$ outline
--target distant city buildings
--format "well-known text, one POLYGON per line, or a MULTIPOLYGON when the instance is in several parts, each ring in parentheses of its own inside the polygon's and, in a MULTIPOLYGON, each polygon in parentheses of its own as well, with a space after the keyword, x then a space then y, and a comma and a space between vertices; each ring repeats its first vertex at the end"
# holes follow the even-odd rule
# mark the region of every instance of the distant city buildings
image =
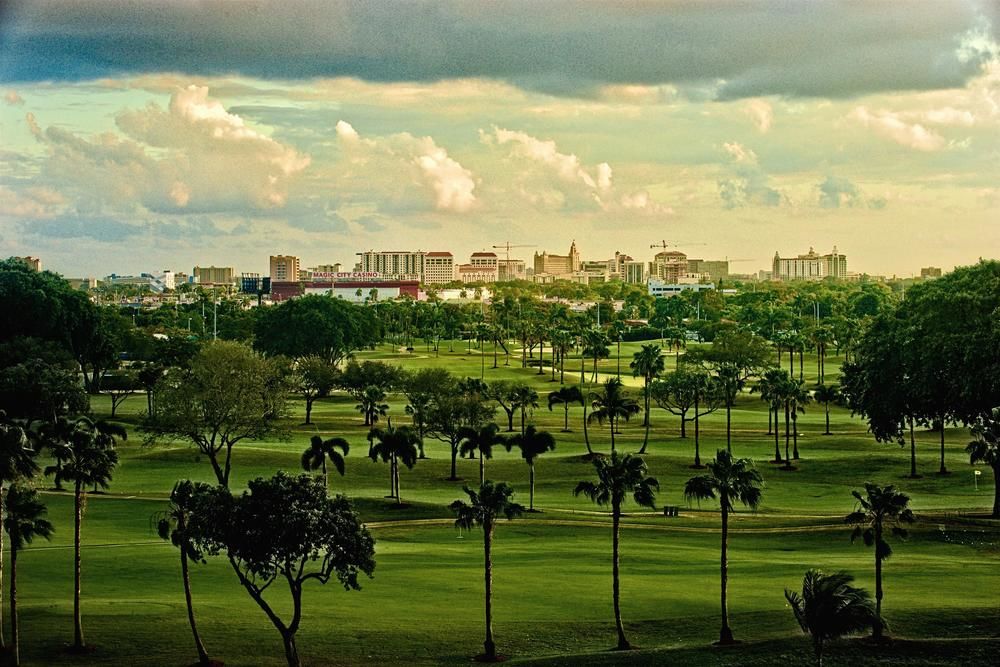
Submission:
POLYGON ((942 269, 939 267, 922 267, 920 273, 921 279, 925 279, 938 278, 942 276, 942 269))
POLYGON ((715 285, 711 283, 670 283, 654 278, 650 278, 647 284, 647 288, 648 294, 654 297, 661 297, 665 298, 675 296, 684 291, 692 291, 697 292, 715 289, 715 285))
POLYGON ((451 252, 443 251, 433 251, 425 254, 423 260, 423 267, 422 272, 424 284, 445 284, 453 282, 456 278, 456 268, 454 258, 451 252))
POLYGON ((776 251, 772 264, 771 279, 783 281, 790 280, 821 280, 828 277, 841 278, 846 278, 848 273, 846 255, 838 253, 835 245, 831 254, 819 255, 811 247, 808 253, 791 258, 782 258, 776 251))
POLYGON ((649 275, 650 280, 658 280, 665 283, 676 284, 680 278, 688 273, 688 263, 686 254, 679 251, 663 251, 656 254, 650 264, 649 275))
POLYGON ((295 256, 278 255, 269 257, 269 273, 272 283, 277 282, 295 282, 300 280, 300 271, 299 258, 295 256))
POLYGON ((23 257, 17 257, 13 258, 20 261, 24 264, 30 269, 37 272, 42 272, 42 263, 40 259, 36 257, 30 256, 25 256, 23 257))
POLYGON ((426 253, 422 251, 378 251, 371 250, 359 253, 360 259, 358 268, 361 273, 377 273, 386 278, 405 279, 415 279, 422 282, 424 277, 424 260, 426 253))
POLYGON ((232 285, 235 281, 235 271, 233 267, 217 267, 213 265, 208 267, 194 266, 192 272, 194 282, 204 286, 227 285, 232 285))
POLYGON ((545 251, 534 254, 533 261, 534 275, 537 282, 548 282, 552 279, 568 278, 581 270, 581 259, 574 240, 571 244, 568 255, 560 255, 550 254, 545 251))
POLYGON ((527 277, 527 268, 525 260, 515 259, 498 259, 498 273, 497 280, 502 281, 525 280, 527 277))

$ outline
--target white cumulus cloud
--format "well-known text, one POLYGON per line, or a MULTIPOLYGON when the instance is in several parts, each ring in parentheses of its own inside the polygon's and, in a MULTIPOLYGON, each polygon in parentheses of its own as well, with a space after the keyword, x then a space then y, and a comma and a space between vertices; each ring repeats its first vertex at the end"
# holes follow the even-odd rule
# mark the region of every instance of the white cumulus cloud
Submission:
POLYGON ((920 151, 935 151, 944 149, 947 145, 947 141, 940 135, 921 124, 908 122, 900 114, 883 110, 873 112, 864 106, 857 106, 847 117, 852 120, 882 136, 892 140, 901 145, 920 151))

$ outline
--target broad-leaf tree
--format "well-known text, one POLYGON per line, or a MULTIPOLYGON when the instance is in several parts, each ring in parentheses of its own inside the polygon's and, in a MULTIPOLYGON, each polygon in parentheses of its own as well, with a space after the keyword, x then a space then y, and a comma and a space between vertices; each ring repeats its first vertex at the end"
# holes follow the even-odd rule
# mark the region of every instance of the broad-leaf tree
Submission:
POLYGON ((801 629, 811 637, 817 667, 822 667, 824 642, 859 633, 873 626, 877 619, 876 609, 869 593, 865 590, 851 585, 854 578, 845 572, 826 574, 818 570, 809 569, 804 576, 801 593, 785 589, 785 596, 801 629))
POLYGON ((457 516, 455 524, 459 529, 470 530, 476 527, 482 528, 484 536, 485 629, 484 652, 482 658, 486 661, 495 661, 497 657, 492 624, 492 590, 493 578, 492 545, 497 521, 503 516, 509 520, 521 515, 524 510, 523 506, 513 502, 514 490, 505 482, 484 481, 476 491, 467 486, 462 487, 469 498, 469 503, 457 499, 449 507, 457 516))
POLYGON ((655 508, 655 494, 659 489, 659 482, 647 474, 647 466, 641 457, 613 451, 610 457, 594 457, 593 463, 597 477, 596 481, 585 480, 578 483, 574 490, 574 496, 584 495, 599 506, 611 508, 613 533, 612 548, 612 590, 615 621, 618 638, 616 650, 629 650, 631 647, 625 635, 621 614, 620 601, 619 547, 621 510, 630 495, 639 506, 655 508))
POLYGON ((855 510, 845 518, 845 522, 855 526, 850 537, 853 543, 859 536, 867 547, 874 547, 876 592, 876 621, 873 626, 873 637, 879 640, 883 635, 882 608, 883 591, 882 578, 882 563, 892 555, 892 549, 886 538, 888 533, 905 540, 909 532, 901 525, 912 523, 916 520, 909 506, 910 497, 899 491, 892 485, 881 487, 871 483, 865 483, 864 493, 857 490, 851 491, 857 503, 855 510))
POLYGON ((306 406, 305 413, 305 424, 311 424, 311 413, 315 401, 328 396, 338 383, 339 375, 335 366, 325 358, 318 355, 311 355, 296 361, 293 383, 294 390, 304 398, 306 406))
POLYGON ((54 530, 52 524, 45 518, 46 508, 39 500, 37 492, 32 488, 18 484, 12 484, 7 490, 5 496, 5 513, 3 517, 3 529, 10 538, 10 622, 11 630, 10 663, 15 667, 20 666, 19 641, 19 630, 17 602, 18 585, 17 576, 18 553, 37 537, 48 539, 54 530))
POLYGON ((241 441, 285 435, 279 420, 284 415, 286 400, 285 384, 280 367, 239 343, 220 341, 204 346, 192 360, 189 369, 171 369, 161 380, 157 390, 157 408, 155 414, 148 416, 143 425, 153 442, 158 437, 187 439, 208 459, 219 484, 228 487, 232 468, 232 450, 241 441))
POLYGON ((728 605, 728 556, 729 514, 736 511, 737 502, 755 511, 761 502, 763 481, 750 458, 734 458, 728 450, 719 450, 714 460, 708 463, 708 474, 700 475, 691 478, 685 483, 684 494, 689 501, 718 500, 721 512, 721 552, 720 579, 721 625, 719 639, 719 644, 730 644, 734 642, 733 634, 729 624, 728 605))
POLYGON ((375 567, 373 539, 345 496, 329 497, 321 482, 305 474, 293 476, 280 472, 270 479, 258 478, 248 483, 248 491, 237 497, 219 496, 210 528, 202 537, 202 544, 210 546, 212 554, 225 553, 241 584, 281 635, 288 667, 300 667, 296 638, 302 619, 302 597, 306 584, 313 581, 323 585, 335 578, 348 590, 360 590, 359 575, 371 576, 375 567), (290 611, 284 612, 272 606, 264 594, 277 581, 286 582, 290 599, 290 611))
POLYGON ((301 298, 291 299, 270 308, 262 309, 254 324, 254 344, 257 349, 269 355, 283 355, 290 358, 298 358, 318 354, 336 367, 356 350, 367 347, 377 341, 377 329, 371 309, 350 303, 344 300, 320 296, 309 295, 301 298))

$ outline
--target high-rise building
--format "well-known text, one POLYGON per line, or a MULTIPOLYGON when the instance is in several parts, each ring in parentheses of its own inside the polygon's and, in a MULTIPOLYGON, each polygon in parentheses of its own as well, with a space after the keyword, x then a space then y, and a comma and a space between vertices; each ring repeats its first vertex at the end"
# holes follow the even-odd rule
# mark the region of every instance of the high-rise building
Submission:
POLYGON ((669 284, 673 284, 677 283, 681 276, 688 274, 688 262, 686 254, 678 251, 663 251, 656 254, 653 260, 650 264, 649 273, 650 279, 654 278, 669 284))
POLYGON ((194 266, 192 272, 194 281, 202 285, 232 285, 235 281, 235 272, 233 267, 220 267, 212 266, 206 267, 194 266))
POLYGON ((646 263, 641 261, 635 261, 630 259, 621 263, 621 275, 624 282, 631 284, 645 284, 647 280, 646 263))
POLYGON ((279 256, 270 256, 269 263, 269 275, 272 282, 296 282, 300 280, 300 265, 299 258, 294 256, 277 255, 279 256))
POLYGON ((581 259, 574 240, 571 245, 568 255, 556 255, 545 252, 533 254, 534 275, 545 274, 557 277, 569 276, 581 270, 581 259))
POLYGON ((694 259, 688 258, 688 273, 705 275, 710 281, 715 282, 725 279, 729 277, 729 264, 728 260, 712 260, 694 259))
POLYGON ((42 271, 42 263, 40 259, 36 257, 30 256, 25 256, 15 258, 19 260, 24 264, 30 269, 34 271, 38 272, 42 271))
POLYGON ((456 280, 456 275, 454 258, 451 252, 443 251, 434 251, 425 253, 423 261, 423 284, 444 284, 452 282, 456 280))
POLYGON ((505 281, 522 280, 526 279, 526 261, 518 259, 500 259, 498 262, 498 281, 505 281))
POLYGON ((846 255, 839 254, 835 245, 832 253, 825 255, 820 255, 812 248, 806 253, 793 258, 782 258, 776 251, 772 265, 772 280, 821 280, 828 277, 841 278, 847 278, 847 268, 846 255))
POLYGON ((423 272, 425 252, 421 251, 379 251, 369 250, 360 254, 359 271, 365 273, 378 273, 382 278, 401 279, 412 279, 423 280, 423 272))
POLYGON ((940 278, 942 275, 942 269, 939 267, 925 267, 921 268, 920 275, 921 279, 940 278))

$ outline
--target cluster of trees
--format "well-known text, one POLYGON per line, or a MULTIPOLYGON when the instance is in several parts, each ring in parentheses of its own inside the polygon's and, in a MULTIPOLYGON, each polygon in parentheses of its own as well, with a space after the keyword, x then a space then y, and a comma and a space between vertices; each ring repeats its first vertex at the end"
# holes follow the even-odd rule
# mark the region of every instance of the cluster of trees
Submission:
POLYGON ((914 424, 940 431, 939 475, 948 473, 945 463, 945 426, 950 423, 973 427, 974 441, 966 448, 972 462, 984 462, 993 469, 997 484, 993 515, 1000 518, 1000 456, 997 452, 996 436, 1000 423, 1000 261, 982 261, 975 266, 959 268, 944 277, 912 287, 897 306, 875 317, 859 338, 852 360, 843 366, 842 392, 852 410, 865 418, 875 439, 882 442, 897 442, 904 447, 908 432, 910 444, 910 476, 918 477, 914 424))

